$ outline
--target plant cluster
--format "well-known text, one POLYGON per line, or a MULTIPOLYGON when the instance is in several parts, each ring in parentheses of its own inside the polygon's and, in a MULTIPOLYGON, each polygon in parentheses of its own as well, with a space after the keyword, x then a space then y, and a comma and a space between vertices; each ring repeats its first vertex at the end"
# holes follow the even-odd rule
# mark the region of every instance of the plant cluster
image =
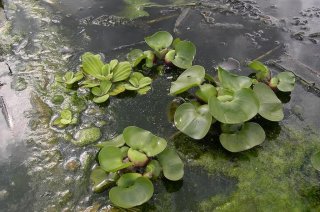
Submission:
POLYGON ((61 111, 59 115, 52 123, 52 125, 56 126, 60 128, 63 128, 69 125, 72 125, 77 123, 77 118, 73 116, 72 112, 70 110, 66 109, 65 109, 61 111))
POLYGON ((109 192, 109 197, 112 203, 123 208, 129 208, 140 205, 148 201, 153 196, 154 188, 151 179, 157 179, 163 173, 164 177, 172 181, 180 180, 184 174, 183 162, 175 151, 167 148, 167 144, 166 140, 157 136, 146 130, 133 126, 126 127, 122 134, 109 141, 106 141, 98 144, 101 149, 98 155, 99 166, 95 167, 92 172, 90 177, 93 183, 93 191, 97 192, 101 192, 108 188, 112 187, 109 192))
POLYGON ((295 76, 290 72, 283 72, 272 78, 269 69, 259 61, 251 61, 248 66, 255 72, 250 77, 233 74, 219 66, 217 69, 218 75, 218 79, 216 82, 213 77, 206 75, 204 67, 196 65, 189 68, 180 75, 175 82, 171 82, 170 95, 177 95, 187 91, 194 91, 194 99, 179 106, 175 112, 174 117, 175 126, 183 133, 195 139, 202 139, 210 130, 212 123, 216 122, 220 122, 221 133, 219 137, 221 145, 229 151, 234 152, 244 151, 260 144, 265 140, 265 133, 262 127, 257 123, 251 121, 257 114, 270 121, 281 121, 284 116, 282 103, 277 96, 273 89, 277 89, 281 91, 289 92, 293 90, 295 82, 295 76), (195 91, 191 89, 197 87, 195 91))

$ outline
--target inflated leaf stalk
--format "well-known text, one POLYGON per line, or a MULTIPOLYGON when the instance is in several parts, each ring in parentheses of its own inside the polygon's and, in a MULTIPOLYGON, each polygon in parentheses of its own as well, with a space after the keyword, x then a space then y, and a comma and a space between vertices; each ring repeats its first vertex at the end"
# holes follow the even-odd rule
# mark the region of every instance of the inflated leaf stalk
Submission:
POLYGON ((184 103, 178 107, 174 115, 174 121, 175 125, 180 131, 189 136, 195 139, 202 139, 208 132, 211 126, 212 122, 212 117, 209 111, 209 106, 207 105, 196 106, 190 103, 184 103))
POLYGON ((230 130, 232 127, 222 125, 222 131, 223 131, 219 138, 221 143, 224 148, 231 152, 239 152, 250 149, 256 146, 262 144, 265 139, 265 133, 263 129, 259 124, 251 122, 247 122, 247 123, 242 124, 240 128, 238 124, 233 130, 235 131, 230 130), (224 129, 228 127, 228 130, 224 129))
POLYGON ((280 121, 284 118, 283 107, 282 103, 274 93, 272 89, 270 87, 263 83, 259 83, 255 85, 253 89, 260 102, 259 114, 266 119, 270 120, 271 121, 280 121))
POLYGON ((186 70, 179 76, 177 80, 171 83, 170 94, 172 95, 176 95, 184 92, 193 87, 199 86, 204 80, 205 76, 205 70, 202 66, 196 65, 191 67, 186 70))

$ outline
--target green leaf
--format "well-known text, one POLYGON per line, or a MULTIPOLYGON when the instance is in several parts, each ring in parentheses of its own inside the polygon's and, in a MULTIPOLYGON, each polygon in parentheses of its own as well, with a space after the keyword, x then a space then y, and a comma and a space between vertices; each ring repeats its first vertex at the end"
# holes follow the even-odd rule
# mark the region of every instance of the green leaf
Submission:
POLYGON ((83 54, 81 58, 82 58, 82 67, 85 73, 86 73, 94 77, 101 75, 101 70, 104 65, 104 64, 101 59, 101 57, 99 54, 95 55, 89 52, 87 52, 83 54))
POLYGON ((72 116, 72 112, 70 110, 64 109, 66 110, 62 110, 60 113, 60 117, 63 119, 70 120, 71 122, 72 116))
POLYGON ((210 112, 214 118, 223 123, 231 124, 235 124, 244 122, 249 120, 255 116, 258 112, 259 108, 259 102, 258 98, 252 89, 246 88, 242 88, 234 93, 234 95, 232 96, 227 95, 228 98, 221 98, 222 96, 217 97, 212 95, 209 100, 209 106, 210 112))
POLYGON ((311 163, 314 168, 319 171, 320 171, 320 151, 318 152, 317 152, 311 156, 311 163))
POLYGON ((102 169, 108 172, 115 172, 122 169, 132 166, 132 163, 123 163, 123 159, 121 150, 119 148, 112 146, 105 146, 107 147, 103 147, 99 153, 98 156, 99 163, 102 169))
POLYGON ((109 93, 110 96, 115 96, 125 91, 126 90, 124 84, 122 83, 120 83, 114 86, 114 87, 109 93))
POLYGON ((295 75, 291 72, 281 72, 275 77, 277 77, 279 81, 277 87, 280 91, 286 92, 290 92, 293 91, 295 84, 295 75))
POLYGON ((60 123, 64 125, 67 125, 71 123, 71 120, 67 119, 65 119, 61 118, 60 123))
MULTIPOLYGON (((152 79, 148 77, 144 77, 140 72, 133 72, 129 80, 129 83, 131 84, 126 84, 124 85, 127 90, 138 90, 147 86, 151 84, 152 83, 152 79)), ((148 88, 146 91, 149 90, 148 88)))
POLYGON ((263 129, 259 124, 251 122, 248 122, 243 124, 240 130, 234 133, 222 133, 220 136, 220 141, 223 147, 229 151, 232 152, 239 152, 250 149, 256 146, 262 144, 265 139, 265 133, 263 129))
POLYGON ((93 101, 96 103, 102 103, 108 100, 109 98, 109 94, 108 94, 98 97, 93 98, 93 101))
POLYGON ((113 70, 118 64, 119 63, 117 59, 114 59, 109 62, 110 70, 113 70))
POLYGON ((125 80, 130 76, 132 68, 129 62, 121 62, 114 68, 113 73, 113 75, 112 82, 116 82, 125 80))
POLYGON ((251 61, 248 66, 248 67, 252 69, 256 72, 256 76, 257 80, 265 80, 270 78, 270 72, 267 66, 266 66, 262 63, 258 61, 251 61))
POLYGON ((263 83, 259 83, 255 85, 253 89, 260 102, 259 114, 266 119, 270 120, 271 121, 280 121, 284 118, 283 107, 282 103, 274 93, 272 89, 270 87, 263 83))
POLYGON ((160 153, 157 157, 163 169, 164 176, 168 179, 174 181, 181 180, 184 174, 184 165, 182 161, 178 155, 174 150, 166 148, 162 153, 160 153))
POLYGON ((146 67, 151 68, 153 67, 155 58, 155 54, 151 51, 149 49, 148 51, 144 51, 144 54, 146 58, 146 64, 145 62, 146 67))
POLYGON ((204 84, 199 87, 199 91, 198 89, 195 94, 199 98, 203 101, 207 103, 208 103, 208 101, 211 96, 215 96, 217 95, 217 91, 215 87, 213 85, 209 84, 204 84))
POLYGON ((91 93, 95 95, 96 96, 102 96, 103 95, 102 91, 100 87, 95 87, 91 89, 91 93))
POLYGON ((211 126, 212 121, 212 117, 210 113, 209 114, 209 109, 208 105, 204 105, 197 107, 190 103, 185 103, 181 105, 177 108, 177 109, 174 116, 174 121, 175 125, 180 131, 189 136, 195 139, 202 139, 208 132, 211 126))
POLYGON ((141 167, 145 166, 148 161, 148 157, 145 154, 131 148, 128 151, 128 157, 130 161, 135 165, 133 166, 141 167))
POLYGON ((196 65, 191 67, 186 70, 180 75, 176 81, 171 83, 170 94, 172 95, 176 95, 184 92, 193 87, 198 86, 204 81, 205 74, 205 70, 202 66, 196 65))
POLYGON ((151 199, 152 196, 154 191, 154 188, 152 183, 148 178, 144 177, 140 177, 135 180, 134 184, 128 187, 122 187, 118 186, 111 189, 109 193, 109 197, 112 203, 116 205, 117 206, 124 208, 131 208, 142 204, 146 202, 151 199))
POLYGON ((141 87, 138 91, 137 89, 138 94, 143 95, 145 95, 151 88, 151 86, 147 86, 142 88, 141 87))
POLYGON ((83 72, 78 72, 75 74, 72 72, 67 72, 64 76, 64 81, 67 85, 71 85, 80 80, 84 77, 82 73, 83 72))
POLYGON ((242 88, 248 88, 252 85, 252 81, 251 78, 244 76, 239 76, 231 73, 225 70, 220 67, 218 67, 218 75, 219 81, 220 81, 223 88, 232 89, 230 90, 236 91, 242 88))
MULTIPOLYGON (((150 4, 150 1, 148 0, 124 0, 124 1, 126 4, 123 11, 120 14, 120 16, 122 16, 131 20, 147 16, 149 16, 149 13, 145 11, 145 9, 144 8, 150 4)), ((157 5, 153 3, 152 5, 157 5)))
POLYGON ((196 48, 194 44, 192 42, 188 41, 179 41, 175 46, 175 56, 173 60, 171 62, 176 66, 183 69, 186 69, 192 66, 192 63, 196 54, 196 48))
POLYGON ((166 148, 167 144, 166 140, 157 136, 146 130, 134 126, 130 126, 126 128, 125 128, 123 132, 123 136, 125 141, 127 145, 136 150, 138 150, 142 151, 147 154, 148 157, 152 157, 158 154, 164 150, 166 148))
POLYGON ((100 85, 100 82, 99 81, 91 80, 86 80, 81 83, 82 85, 82 87, 87 88, 91 88, 96 87, 100 85))
POLYGON ((172 35, 168 32, 164 31, 160 31, 148 37, 145 37, 145 40, 148 45, 153 49, 158 52, 159 52, 164 49, 168 48, 171 44, 173 40, 173 39, 172 35))
POLYGON ((142 50, 138 49, 134 49, 128 53, 127 57, 129 61, 132 65, 134 67, 135 67, 140 64, 142 60, 146 58, 146 56, 142 50))
POLYGON ((113 84, 109 81, 101 81, 100 86, 101 92, 103 95, 107 93, 110 89, 112 85, 113 84))
POLYGON ((95 192, 102 192, 106 189, 112 185, 116 183, 116 181, 119 177, 118 174, 114 173, 108 173, 98 166, 99 167, 94 168, 91 173, 90 175, 90 179, 93 185, 92 186, 92 190, 95 192))
POLYGON ((124 187, 125 188, 133 185, 135 182, 137 178, 141 177, 143 176, 139 173, 127 173, 123 175, 118 179, 119 180, 115 183, 120 187, 124 187))
POLYGON ((97 147, 102 148, 108 146, 121 147, 125 144, 125 140, 123 139, 123 135, 121 134, 119 135, 114 138, 110 140, 99 143, 96 145, 97 147))
POLYGON ((151 179, 156 179, 160 176, 162 169, 160 163, 156 160, 151 160, 146 167, 145 171, 143 175, 143 176, 147 177, 151 179))

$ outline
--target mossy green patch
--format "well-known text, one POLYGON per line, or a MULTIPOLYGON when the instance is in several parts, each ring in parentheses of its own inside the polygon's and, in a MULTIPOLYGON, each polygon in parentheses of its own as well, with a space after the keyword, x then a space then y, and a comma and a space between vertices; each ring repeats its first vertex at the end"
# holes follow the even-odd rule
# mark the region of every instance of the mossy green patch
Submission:
MULTIPOLYGON (((193 161, 191 165, 202 166, 211 173, 222 173, 227 176, 236 178, 238 181, 237 188, 230 197, 222 196, 213 196, 204 201, 199 204, 199 211, 286 211, 308 211, 316 209, 320 210, 320 190, 319 175, 315 169, 313 169, 310 163, 310 157, 315 149, 320 149, 319 137, 309 129, 292 129, 282 126, 282 130, 277 139, 266 141, 262 146, 242 153, 232 154, 228 153, 218 145, 213 148, 207 148, 204 153, 193 161)), ((193 146, 195 151, 204 150, 200 147, 193 146)))
POLYGON ((79 130, 75 135, 75 140, 74 138, 71 142, 76 145, 79 146, 84 146, 95 142, 99 140, 101 136, 101 132, 99 128, 95 127, 90 127, 92 128, 87 128, 79 130))

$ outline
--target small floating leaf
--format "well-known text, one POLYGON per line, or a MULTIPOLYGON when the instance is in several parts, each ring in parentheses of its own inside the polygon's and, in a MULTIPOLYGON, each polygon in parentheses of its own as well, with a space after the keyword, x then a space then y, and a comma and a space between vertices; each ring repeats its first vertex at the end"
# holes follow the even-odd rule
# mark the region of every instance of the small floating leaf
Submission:
POLYGON ((140 64, 141 61, 146 58, 146 56, 142 50, 138 49, 134 49, 128 53, 127 57, 128 59, 131 63, 133 67, 135 67, 140 64))
MULTIPOLYGON (((176 66, 183 69, 186 69, 192 66, 192 63, 196 54, 196 48, 194 44, 192 42, 188 41, 179 41, 175 46, 175 54, 174 59, 169 62, 171 62, 176 66)), ((168 58, 172 58, 172 56, 171 56, 168 58)))
POLYGON ((152 197, 154 190, 153 184, 152 183, 148 178, 144 177, 140 177, 135 180, 134 184, 128 187, 119 187, 121 186, 114 187, 110 190, 109 195, 111 202, 117 206, 124 208, 129 208, 140 205, 146 202, 152 197))
POLYGON ((259 124, 251 122, 247 122, 249 123, 244 123, 238 132, 232 133, 225 133, 223 132, 220 136, 220 141, 223 147, 229 151, 232 152, 239 152, 250 149, 256 146, 262 144, 265 139, 265 133, 263 129, 259 124))
POLYGON ((108 94, 98 97, 93 98, 93 101, 96 103, 102 103, 108 100, 109 98, 109 94, 108 94))
POLYGON ((64 76, 64 81, 67 85, 71 85, 76 82, 80 80, 84 77, 82 73, 83 72, 78 72, 75 74, 72 72, 67 72, 64 76))
POLYGON ((177 109, 174 116, 174 121, 175 125, 180 131, 189 136, 195 139, 202 139, 208 132, 211 126, 212 121, 212 117, 210 113, 209 114, 209 109, 208 105, 203 105, 199 107, 197 107, 190 103, 185 103, 181 105, 177 108, 177 109))
POLYGON ((259 83, 255 85, 253 89, 258 98, 260 103, 259 114, 263 117, 271 121, 280 121, 283 119, 284 115, 283 110, 283 106, 281 102, 270 87, 263 83, 259 83))
POLYGON ((311 159, 311 163, 314 168, 319 171, 320 171, 320 151, 312 155, 311 159))
POLYGON ((161 173, 162 169, 160 163, 156 160, 151 160, 146 167, 145 171, 146 172, 142 175, 149 178, 154 179, 158 178, 161 173))
POLYGON ((285 92, 289 92, 293 91, 295 84, 295 75, 291 72, 280 72, 276 77, 279 81, 277 85, 277 88, 281 91, 285 92))
POLYGON ((122 169, 126 168, 132 165, 132 163, 123 163, 123 158, 121 150, 119 148, 112 146, 107 146, 102 148, 98 155, 99 165, 100 163, 101 168, 108 172, 115 172, 122 169))
POLYGON ((101 70, 104 64, 101 59, 101 56, 97 54, 98 55, 95 55, 89 52, 87 52, 83 54, 81 58, 82 60, 82 67, 85 73, 86 73, 94 77, 101 75, 101 70))
POLYGON ((158 155, 158 159, 163 169, 164 176, 168 179, 174 181, 181 180, 184 174, 184 165, 178 154, 173 150, 168 148, 158 155))
POLYGON ((137 178, 141 177, 143 176, 139 173, 127 173, 123 175, 118 179, 119 180, 115 183, 120 187, 124 187, 125 188, 133 185, 137 178))
POLYGON ((220 67, 218 67, 218 76, 219 80, 224 88, 230 89, 234 91, 236 91, 242 88, 248 88, 252 85, 252 81, 251 78, 244 76, 239 76, 226 71, 220 67))
POLYGON ((130 161, 135 165, 133 166, 141 167, 145 166, 148 161, 148 157, 145 154, 131 148, 128 151, 128 157, 130 161))
POLYGON ((140 150, 147 154, 148 158, 156 155, 163 151, 166 148, 167 144, 166 140, 157 136, 146 130, 134 126, 130 126, 126 128, 125 128, 123 132, 123 136, 125 141, 127 145, 136 150, 140 150))
POLYGON ((90 180, 91 180, 93 184, 92 189, 95 192, 101 192, 108 188, 110 186, 114 184, 119 177, 118 178, 118 174, 114 173, 108 173, 100 167, 97 167, 93 169, 90 176, 90 180))
POLYGON ((158 52, 159 52, 164 49, 168 48, 171 44, 173 40, 173 39, 172 35, 168 32, 164 31, 160 31, 150 36, 145 38, 146 43, 153 49, 158 52))
POLYGON ((186 70, 180 75, 176 81, 171 83, 170 94, 172 95, 176 95, 182 93, 187 90, 193 87, 198 86, 204 81, 205 74, 205 70, 202 66, 196 65, 191 67, 186 70))
POLYGON ((210 112, 214 118, 223 123, 231 124, 235 124, 244 122, 249 120, 255 116, 258 112, 259 108, 259 102, 258 98, 252 89, 246 88, 242 88, 234 93, 233 96, 227 95, 217 97, 212 95, 209 100, 209 106, 210 112))
POLYGON ((111 140, 102 142, 97 144, 96 146, 102 148, 106 146, 122 147, 125 143, 125 140, 123 139, 123 135, 121 134, 112 139, 111 140))
POLYGON ((256 72, 256 76, 257 80, 262 80, 269 79, 270 77, 270 72, 267 66, 266 66, 262 63, 258 61, 251 61, 248 66, 250 68, 256 72))

